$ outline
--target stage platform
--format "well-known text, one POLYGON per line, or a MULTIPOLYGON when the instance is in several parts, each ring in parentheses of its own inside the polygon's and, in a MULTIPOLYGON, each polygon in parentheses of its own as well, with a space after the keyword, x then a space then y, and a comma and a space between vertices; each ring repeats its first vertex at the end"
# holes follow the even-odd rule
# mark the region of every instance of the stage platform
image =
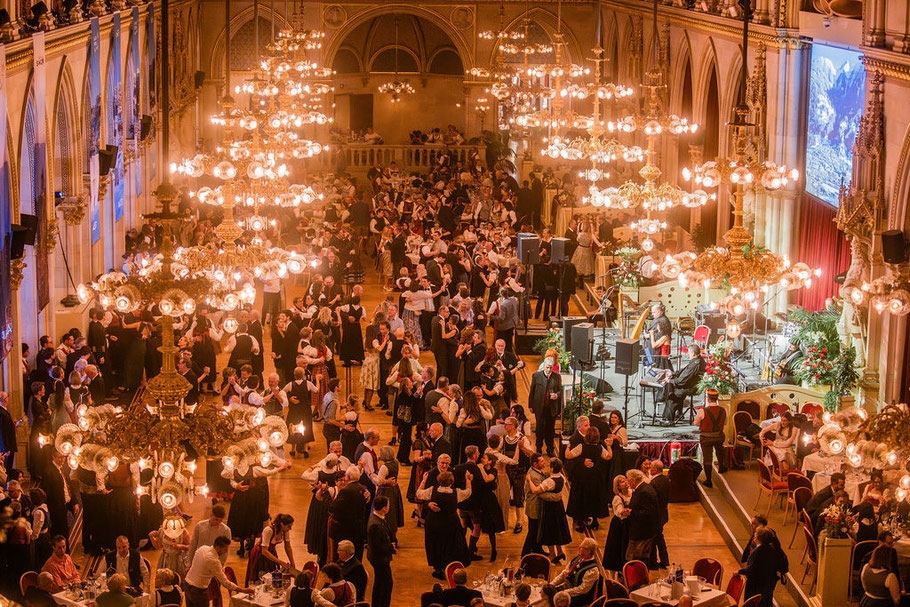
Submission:
MULTIPOLYGON (((582 371, 563 372, 562 376, 566 399, 571 398, 573 386, 580 389, 583 376, 600 396, 609 398, 605 403, 605 410, 619 410, 626 422, 630 445, 636 443, 639 455, 645 455, 651 458, 660 457, 668 464, 672 442, 680 443, 683 456, 694 455, 698 447, 698 429, 689 422, 694 416, 694 412, 690 412, 687 404, 684 421, 672 426, 663 425, 663 404, 659 402, 659 394, 654 394, 655 390, 639 385, 644 364, 639 364, 639 374, 627 377, 615 372, 616 341, 620 338, 618 329, 595 329, 593 348, 595 354, 604 346, 611 356, 609 360, 595 362, 594 368, 582 371), (628 394, 625 386, 628 378, 628 394)), ((738 359, 736 366, 742 373, 741 382, 744 391, 762 383, 759 378, 763 362, 751 360, 746 356, 738 359)), ((677 355, 678 347, 686 344, 675 338, 670 362, 674 369, 685 363, 686 354, 677 355)), ((702 403, 696 398, 689 402, 696 407, 702 403)), ((635 452, 627 449, 627 456, 632 457, 635 452)))

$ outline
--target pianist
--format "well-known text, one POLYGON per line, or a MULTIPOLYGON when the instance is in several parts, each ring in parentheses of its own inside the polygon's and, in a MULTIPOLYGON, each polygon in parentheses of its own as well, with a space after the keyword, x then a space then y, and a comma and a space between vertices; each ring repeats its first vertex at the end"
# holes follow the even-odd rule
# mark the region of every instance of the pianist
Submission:
POLYGON ((694 344, 688 347, 689 358, 681 368, 674 372, 668 371, 663 381, 664 385, 662 399, 665 404, 664 411, 664 417, 667 422, 674 423, 682 415, 683 407, 686 398, 695 394, 698 385, 705 372, 705 362, 701 355, 701 348, 694 344))

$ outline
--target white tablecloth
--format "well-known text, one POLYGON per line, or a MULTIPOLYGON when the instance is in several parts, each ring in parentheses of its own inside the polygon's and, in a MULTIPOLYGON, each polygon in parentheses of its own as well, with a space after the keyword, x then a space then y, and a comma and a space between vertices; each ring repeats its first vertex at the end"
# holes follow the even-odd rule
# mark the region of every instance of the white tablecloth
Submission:
MULTIPOLYGON (((69 591, 65 590, 52 595, 56 603, 64 607, 86 607, 95 601, 78 600, 69 595, 69 591)), ((136 607, 148 607, 150 600, 150 595, 145 593, 135 599, 135 603, 136 607)))
MULTIPOLYGON (((664 602, 670 605, 677 605, 679 600, 670 600, 670 586, 664 583, 659 582, 638 589, 630 593, 630 598, 639 604, 643 604, 651 602, 664 602)), ((697 596, 693 597, 693 605, 700 607, 727 607, 729 603, 729 597, 723 592, 714 588, 706 587, 704 591, 697 596)))
MULTIPOLYGON (((485 607, 505 607, 515 602, 514 592, 507 596, 503 597, 498 590, 486 590, 482 585, 479 589, 482 593, 485 607)), ((544 603, 538 588, 531 584, 531 590, 530 601, 531 605, 545 604, 544 603)))
MULTIPOLYGON (((845 483, 845 489, 854 505, 859 505, 861 496, 859 489, 859 485, 868 480, 868 477, 856 477, 848 474, 845 483)), ((831 481, 831 475, 823 472, 819 472, 812 477, 812 484, 813 492, 817 493, 822 489, 830 485, 831 481)))
POLYGON ((232 594, 230 597, 229 607, 272 607, 283 604, 285 599, 283 590, 278 597, 274 597, 273 593, 259 592, 253 596, 242 593, 232 594))
POLYGON ((823 456, 818 452, 808 454, 804 457, 801 469, 802 473, 808 475, 809 472, 825 472, 826 468, 830 471, 838 471, 842 468, 844 461, 843 456, 823 456))

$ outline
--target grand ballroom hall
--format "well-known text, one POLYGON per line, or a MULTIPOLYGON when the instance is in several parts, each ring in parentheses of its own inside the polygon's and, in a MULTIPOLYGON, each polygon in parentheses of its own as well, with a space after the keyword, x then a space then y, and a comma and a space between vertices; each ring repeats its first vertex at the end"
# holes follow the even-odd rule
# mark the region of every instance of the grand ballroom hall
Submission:
POLYGON ((892 0, 0 0, 0 196, 0 607, 657 607, 907 607, 910 593, 910 2, 892 0))

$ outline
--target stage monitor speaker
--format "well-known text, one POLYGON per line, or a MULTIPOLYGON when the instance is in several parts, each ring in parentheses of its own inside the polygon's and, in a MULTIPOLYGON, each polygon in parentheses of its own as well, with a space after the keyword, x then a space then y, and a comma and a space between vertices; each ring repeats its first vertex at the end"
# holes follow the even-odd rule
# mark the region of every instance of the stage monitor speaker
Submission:
POLYGON ((599 371, 587 372, 583 374, 585 379, 588 381, 597 396, 603 396, 608 395, 614 392, 614 389, 610 383, 600 378, 597 374, 599 371))
POLYGON ((562 325, 564 344, 565 350, 570 353, 571 349, 571 341, 572 339, 571 328, 575 325, 582 323, 587 322, 588 318, 581 316, 567 316, 561 318, 560 321, 562 325))
POLYGON ((885 262, 891 264, 899 264, 907 261, 906 248, 906 243, 903 232, 899 230, 887 230, 881 234, 882 244, 882 255, 885 262))
POLYGON ((567 254, 569 239, 565 238, 552 238, 550 242, 551 246, 551 250, 550 254, 552 262, 557 263, 563 261, 569 261, 567 254))
POLYGON ((634 375, 638 372, 640 353, 640 344, 638 339, 621 339, 616 341, 615 373, 628 376, 634 375))
POLYGON ((589 322, 583 322, 578 324, 574 324, 571 328, 571 353, 575 361, 583 367, 593 365, 593 353, 591 345, 593 338, 594 325, 589 322))
POLYGON ((518 254, 521 263, 525 265, 531 265, 539 262, 539 255, 540 241, 538 236, 533 234, 524 234, 520 233, 517 238, 518 254))

